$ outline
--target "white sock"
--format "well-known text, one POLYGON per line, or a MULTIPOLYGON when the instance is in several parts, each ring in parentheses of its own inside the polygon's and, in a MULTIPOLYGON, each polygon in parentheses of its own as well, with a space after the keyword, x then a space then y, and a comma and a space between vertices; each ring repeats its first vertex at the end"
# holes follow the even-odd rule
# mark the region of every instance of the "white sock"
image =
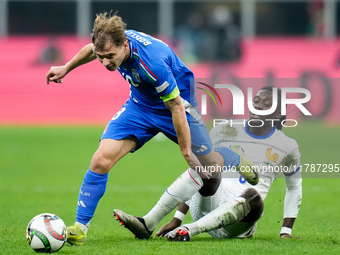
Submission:
POLYGON ((223 227, 231 225, 243 219, 250 211, 250 207, 249 203, 246 199, 241 197, 237 197, 220 206, 213 211, 208 214, 197 221, 193 223, 182 225, 189 229, 191 237, 203 232, 207 232, 213 230, 223 227))
POLYGON ((146 225, 149 230, 153 231, 159 222, 179 204, 179 203, 184 202, 191 198, 203 185, 203 182, 201 178, 196 172, 190 168, 177 178, 175 182, 171 184, 169 188, 167 189, 154 207, 152 208, 150 212, 143 217, 146 225))
POLYGON ((84 233, 85 234, 86 234, 88 230, 88 226, 83 224, 79 222, 76 222, 76 223, 84 233))
POLYGON ((201 212, 205 215, 216 209, 219 205, 220 200, 220 196, 222 188, 220 187, 223 185, 220 185, 214 195, 210 196, 203 196, 198 193, 196 194, 198 202, 198 206, 201 212))

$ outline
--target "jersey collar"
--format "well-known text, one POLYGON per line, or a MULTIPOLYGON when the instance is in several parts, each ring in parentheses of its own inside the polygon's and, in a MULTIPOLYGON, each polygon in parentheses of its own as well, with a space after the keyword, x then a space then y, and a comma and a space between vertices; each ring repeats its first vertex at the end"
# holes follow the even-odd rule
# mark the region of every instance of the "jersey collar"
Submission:
POLYGON ((268 134, 261 136, 255 135, 250 132, 248 128, 249 126, 248 127, 248 122, 247 120, 247 125, 245 126, 245 130, 247 134, 251 137, 255 139, 265 139, 270 137, 271 136, 272 136, 276 129, 274 125, 271 130, 268 134))
POLYGON ((132 43, 133 42, 129 41, 129 45, 130 51, 129 60, 132 59, 133 48, 132 47, 132 43))

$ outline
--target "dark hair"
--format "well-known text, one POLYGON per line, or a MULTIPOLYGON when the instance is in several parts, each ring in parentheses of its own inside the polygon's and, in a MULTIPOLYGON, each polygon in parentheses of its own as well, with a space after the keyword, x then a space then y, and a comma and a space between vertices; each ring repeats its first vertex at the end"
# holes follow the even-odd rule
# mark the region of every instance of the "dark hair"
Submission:
MULTIPOLYGON (((282 126, 283 127, 281 123, 286 120, 286 115, 281 115, 280 121, 278 122, 274 122, 274 126, 279 130, 282 130, 282 126)), ((277 92, 278 100, 278 106, 281 111, 281 89, 277 88, 277 92)), ((275 88, 277 87, 271 86, 267 86, 263 87, 259 90, 266 90, 272 92, 273 92, 273 88, 275 88)))

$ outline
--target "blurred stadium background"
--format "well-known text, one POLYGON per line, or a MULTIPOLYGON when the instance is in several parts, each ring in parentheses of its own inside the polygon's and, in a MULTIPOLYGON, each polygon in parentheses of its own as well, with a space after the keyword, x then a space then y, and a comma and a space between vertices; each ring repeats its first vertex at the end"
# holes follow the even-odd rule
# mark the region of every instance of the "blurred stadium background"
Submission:
POLYGON ((71 124, 96 124, 105 125, 114 113, 118 111, 128 96, 128 86, 118 73, 109 73, 96 61, 78 69, 64 79, 64 85, 46 85, 45 75, 51 65, 65 64, 84 44, 89 43, 92 24, 96 14, 105 11, 118 12, 128 24, 128 28, 144 32, 158 37, 170 44, 192 70, 197 78, 229 78, 242 87, 241 78, 263 78, 266 84, 276 85, 275 78, 296 78, 300 86, 308 88, 312 93, 312 100, 309 104, 313 114, 312 119, 323 119, 330 123, 340 123, 339 104, 335 99, 340 93, 336 78, 340 76, 340 0, 315 1, 293 0, 241 0, 237 1, 163 0, 100 0, 65 0, 61 1, 45 0, 0 0, 0 125, 71 124))

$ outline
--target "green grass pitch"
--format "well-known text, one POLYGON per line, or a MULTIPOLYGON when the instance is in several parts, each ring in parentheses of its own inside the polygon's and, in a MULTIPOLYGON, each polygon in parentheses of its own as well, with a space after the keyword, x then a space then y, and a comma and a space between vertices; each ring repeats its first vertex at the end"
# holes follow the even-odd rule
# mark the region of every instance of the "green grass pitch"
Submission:
MULTIPOLYGON (((128 155, 111 170, 106 193, 100 202, 90 228, 86 245, 82 247, 73 247, 67 244, 57 254, 240 254, 340 254, 340 248, 340 173, 332 178, 304 178, 303 183, 303 199, 299 215, 292 234, 302 239, 282 239, 278 237, 282 222, 283 206, 285 187, 283 178, 278 178, 274 183, 265 202, 265 213, 258 223, 258 228, 254 238, 245 240, 215 240, 207 234, 196 236, 189 243, 171 243, 164 239, 137 240, 112 217, 112 209, 118 208, 132 214, 143 216, 154 205, 170 183, 186 169, 186 164, 182 158, 177 145, 167 140, 163 141, 152 140, 141 150, 128 155)), ((73 225, 79 188, 85 172, 88 168, 92 154, 97 149, 98 141, 103 128, 93 127, 0 127, 0 254, 36 254, 28 245, 25 239, 25 229, 32 216, 45 212, 55 213, 63 219, 67 225, 73 225)), ((286 128, 285 132, 299 142, 303 163, 323 163, 334 164, 339 163, 339 127, 327 127, 319 123, 304 123, 295 128, 286 128)), ((156 229, 171 219, 173 212, 160 223, 156 229)), ((187 216, 184 222, 189 222, 191 216, 187 216)))

